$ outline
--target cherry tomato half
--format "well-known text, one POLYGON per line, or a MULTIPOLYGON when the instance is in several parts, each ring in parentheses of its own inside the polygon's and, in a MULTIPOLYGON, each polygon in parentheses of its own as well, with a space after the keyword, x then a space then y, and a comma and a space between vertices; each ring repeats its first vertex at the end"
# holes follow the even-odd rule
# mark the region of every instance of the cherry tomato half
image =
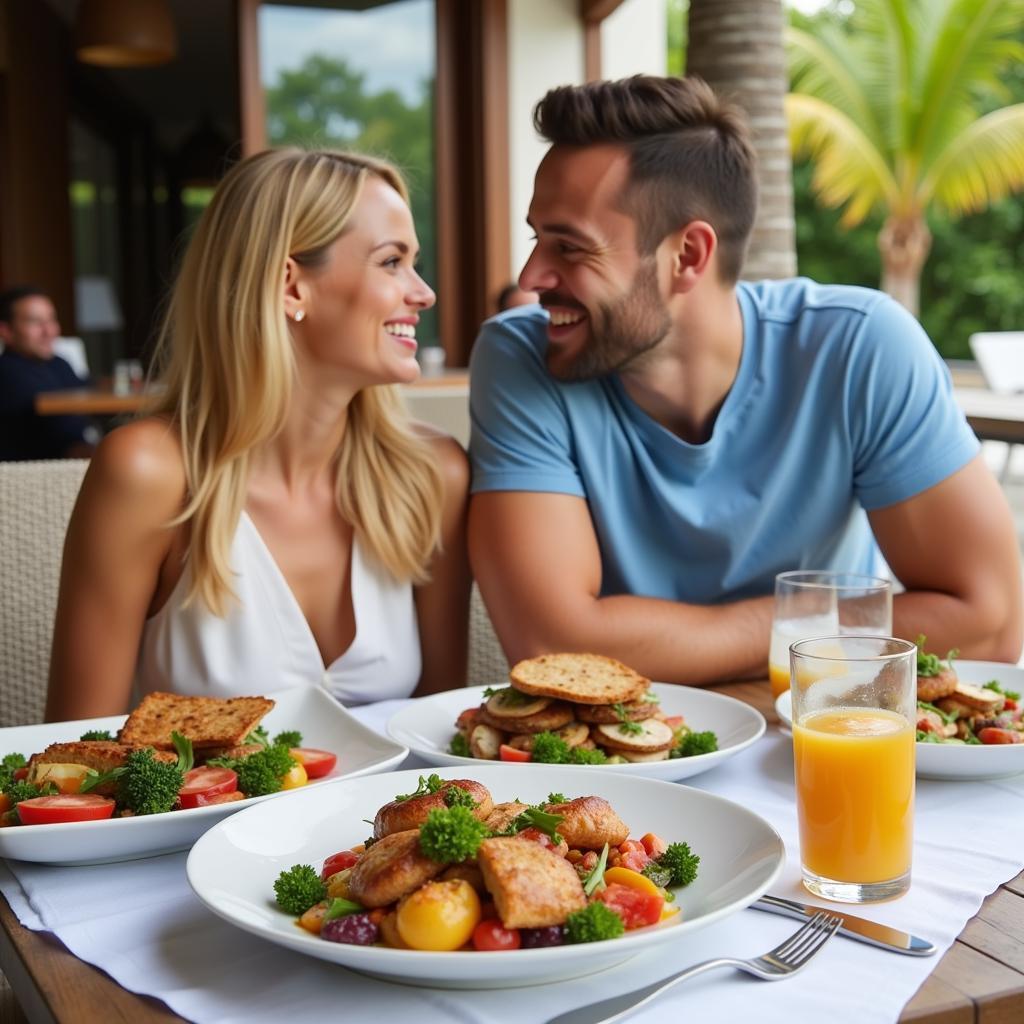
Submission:
POLYGON ((326 775, 333 770, 337 761, 337 755, 328 751, 310 748, 290 748, 290 754, 305 767, 307 779, 316 779, 326 775))
POLYGON ((324 862, 321 874, 321 879, 325 880, 332 875, 347 868, 352 867, 358 859, 358 854, 350 850, 343 850, 327 858, 324 862))
POLYGON ((653 924, 660 920, 664 899, 659 895, 655 896, 621 884, 613 882, 597 894, 597 898, 622 917, 626 930, 638 928, 653 924))
POLYGON ((472 932, 472 944, 477 951, 502 951, 519 949, 521 945, 521 937, 518 929, 506 929, 498 918, 485 918, 478 923, 472 932))
POLYGON ((1002 744, 1014 744, 1024 742, 1024 735, 1014 730, 995 727, 987 727, 980 730, 977 735, 980 742, 985 745, 1002 744))
POLYGON ((44 796, 21 801, 16 808, 19 816, 24 825, 60 823, 106 819, 112 816, 115 804, 113 800, 94 794, 75 794, 67 795, 44 796))
POLYGON ((179 793, 179 800, 181 808, 192 808, 209 805, 214 798, 237 791, 237 774, 228 768, 220 767, 201 766, 193 769, 186 773, 183 785, 179 793))
POLYGON ((532 755, 527 751, 517 749, 506 744, 501 744, 499 750, 499 757, 501 761, 510 762, 523 763, 531 761, 532 755))

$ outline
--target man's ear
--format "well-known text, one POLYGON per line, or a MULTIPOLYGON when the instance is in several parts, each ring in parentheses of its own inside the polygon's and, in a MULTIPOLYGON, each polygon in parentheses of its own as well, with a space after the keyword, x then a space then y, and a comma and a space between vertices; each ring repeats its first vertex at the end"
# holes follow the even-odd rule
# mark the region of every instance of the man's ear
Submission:
POLYGON ((681 294, 691 291, 712 267, 717 255, 718 243, 717 235, 713 227, 705 221, 697 220, 689 223, 679 230, 669 235, 662 244, 667 247, 671 265, 671 289, 673 294, 681 294))
POLYGON ((0 342, 6 345, 11 343, 13 336, 13 332, 9 323, 5 321, 0 321, 0 342))

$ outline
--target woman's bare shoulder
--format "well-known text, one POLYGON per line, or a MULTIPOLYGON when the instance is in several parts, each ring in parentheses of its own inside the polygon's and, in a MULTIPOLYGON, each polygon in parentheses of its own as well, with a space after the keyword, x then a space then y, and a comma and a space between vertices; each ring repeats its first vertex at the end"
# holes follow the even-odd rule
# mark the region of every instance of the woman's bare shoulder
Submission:
POLYGON ((112 431, 101 442, 93 456, 88 475, 88 484, 113 492, 118 498, 144 501, 151 504, 153 512, 162 518, 172 515, 179 509, 186 493, 185 469, 180 440, 168 421, 154 416, 127 424, 112 431))
POLYGON ((427 442, 438 461, 445 486, 446 492, 455 491, 464 493, 468 489, 470 474, 467 453, 459 442, 449 435, 426 424, 418 423, 414 425, 422 438, 427 442))

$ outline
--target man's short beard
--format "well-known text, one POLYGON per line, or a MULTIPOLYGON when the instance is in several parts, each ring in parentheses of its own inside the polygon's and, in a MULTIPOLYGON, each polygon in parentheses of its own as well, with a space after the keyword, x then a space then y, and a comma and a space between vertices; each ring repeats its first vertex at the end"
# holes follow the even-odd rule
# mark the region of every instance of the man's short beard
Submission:
POLYGON ((659 344, 671 329, 671 319, 659 293, 655 261, 650 257, 644 257, 628 292, 611 303, 601 304, 589 322, 590 337, 586 345, 569 365, 553 366, 549 356, 548 369, 557 379, 569 383, 590 380, 623 370, 659 344))

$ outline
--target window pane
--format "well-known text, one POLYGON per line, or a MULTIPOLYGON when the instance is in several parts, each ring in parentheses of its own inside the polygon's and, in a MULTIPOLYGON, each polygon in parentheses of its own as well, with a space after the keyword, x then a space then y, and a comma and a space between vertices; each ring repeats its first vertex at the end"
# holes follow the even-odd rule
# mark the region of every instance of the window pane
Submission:
MULTIPOLYGON (((431 286, 436 286, 436 261, 434 191, 433 97, 436 60, 434 0, 398 0, 361 11, 345 10, 341 0, 334 9, 262 4, 259 25, 261 77, 265 91, 268 141, 272 145, 295 144, 357 150, 389 159, 401 169, 409 185, 416 228, 421 246, 421 273, 431 286)), ((417 337, 422 345, 437 344, 437 320, 433 309, 422 317, 417 337)))

